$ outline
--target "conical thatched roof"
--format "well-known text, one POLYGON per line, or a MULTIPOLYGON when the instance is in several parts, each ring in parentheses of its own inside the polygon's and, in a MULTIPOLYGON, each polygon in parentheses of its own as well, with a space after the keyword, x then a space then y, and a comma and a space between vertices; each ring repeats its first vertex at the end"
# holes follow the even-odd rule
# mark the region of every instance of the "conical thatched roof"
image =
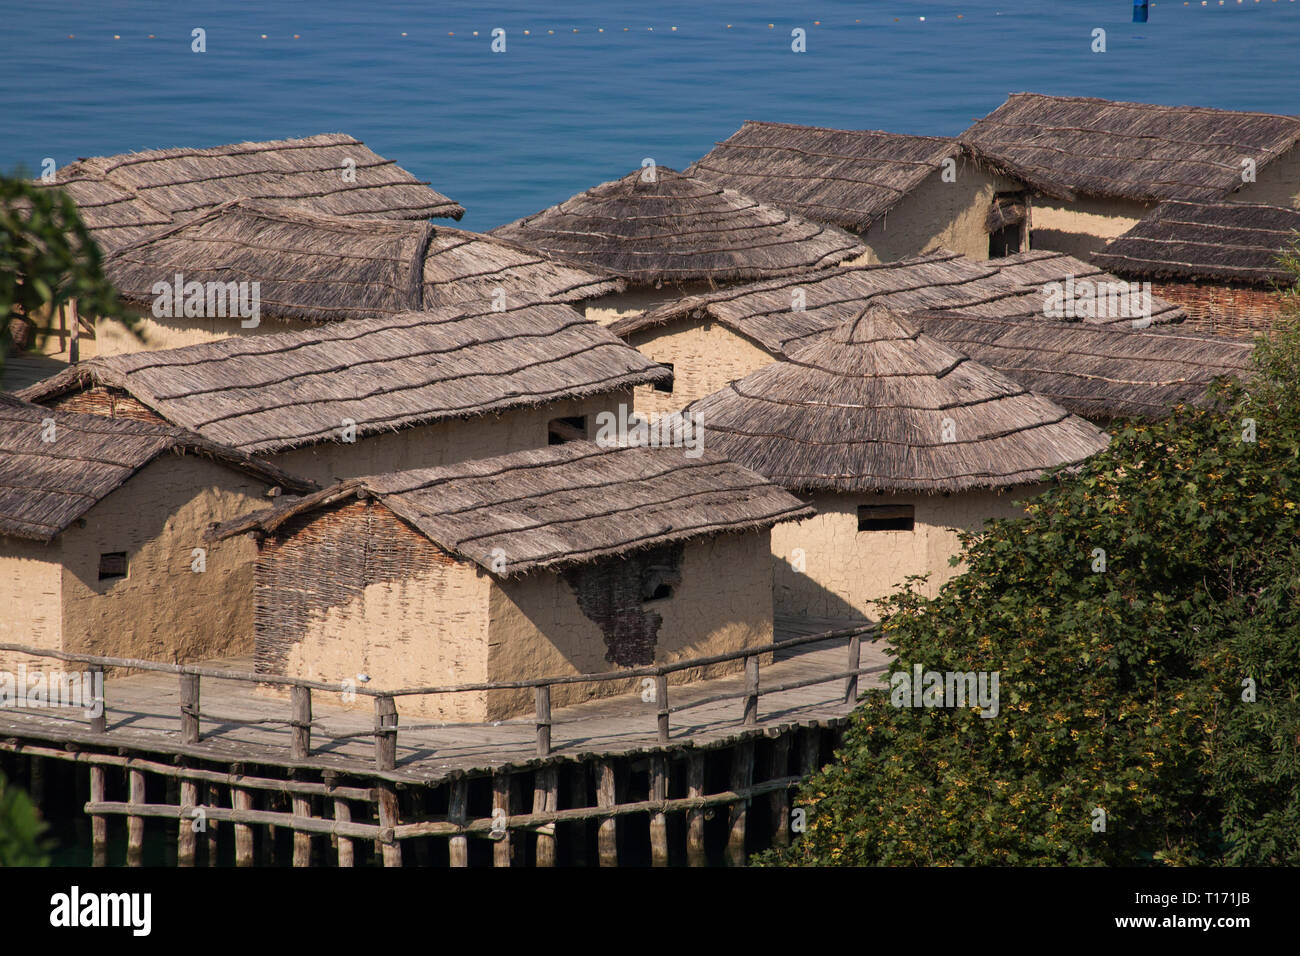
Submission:
POLYGON ((122 390, 170 422, 249 453, 276 454, 297 447, 338 440, 341 420, 354 420, 358 437, 444 420, 490 414, 669 380, 672 374, 568 306, 540 303, 497 312, 487 309, 467 313, 456 307, 269 335, 235 337, 204 344, 95 358, 71 367, 19 393, 27 401, 48 402, 95 385, 122 390))
POLYGON ((604 447, 588 442, 571 443, 446 466, 351 479, 309 497, 224 524, 213 531, 213 537, 224 538, 254 530, 271 534, 292 518, 354 497, 358 492, 375 497, 444 550, 506 578, 538 569, 552 570, 708 535, 766 529, 780 522, 809 517, 812 509, 755 473, 713 455, 686 458, 680 448, 638 447, 604 447))
POLYGON ((166 453, 202 455, 247 472, 272 485, 299 492, 316 487, 266 463, 176 428, 143 422, 55 411, 0 395, 0 534, 49 542, 153 460, 166 453))
POLYGON ((912 328, 898 314, 881 307, 869 307, 834 331, 789 358, 775 362, 688 406, 705 431, 704 447, 727 456, 793 491, 949 492, 1030 484, 1051 468, 1080 462, 1107 447, 1107 435, 1090 423, 912 328))
POLYGON ((748 121, 734 134, 688 168, 686 172, 811 219, 863 232, 938 169, 945 159, 961 157, 964 148, 955 139, 909 135, 867 130, 843 130, 780 123, 748 121))
POLYGON ((346 134, 322 134, 304 138, 232 144, 202 149, 186 148, 160 149, 79 160, 56 171, 53 187, 66 190, 79 207, 83 219, 105 252, 139 239, 157 227, 175 224, 228 200, 245 197, 271 199, 320 214, 347 217, 411 219, 462 218, 464 208, 346 134))
POLYGON ((1177 199, 1214 200, 1242 186, 1243 159, 1251 159, 1259 170, 1300 142, 1300 117, 1273 114, 1113 101, 1093 98, 1017 93, 962 134, 961 141, 990 163, 1053 195, 1077 194, 1145 201, 1177 199))
POLYGON ((491 302, 497 288, 505 292, 505 303, 578 301, 620 290, 620 279, 540 254, 496 237, 425 222, 325 217, 267 201, 233 199, 181 225, 156 232, 106 258, 104 271, 130 305, 146 310, 153 306, 155 282, 172 283, 177 272, 188 282, 259 282, 262 318, 317 322, 374 317, 454 305, 481 306, 491 302))
POLYGON ((1274 205, 1226 202, 1200 203, 1170 201, 1162 204, 1128 231, 1091 256, 1096 263, 1121 274, 1147 277, 1240 282, 1264 286, 1276 283, 1294 284, 1295 276, 1280 266, 1277 258, 1300 237, 1300 210, 1274 205))
POLYGON ((868 251, 845 231, 806 220, 741 194, 664 167, 651 170, 637 170, 616 181, 604 183, 541 212, 493 230, 492 234, 616 274, 637 285, 693 281, 727 282, 786 275, 824 268, 868 251))

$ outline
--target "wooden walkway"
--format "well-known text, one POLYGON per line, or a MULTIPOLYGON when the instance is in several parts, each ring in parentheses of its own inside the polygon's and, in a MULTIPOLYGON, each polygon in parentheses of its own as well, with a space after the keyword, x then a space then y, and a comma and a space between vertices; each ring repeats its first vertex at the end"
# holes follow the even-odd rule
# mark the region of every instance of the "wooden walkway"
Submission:
MULTIPOLYGON (((179 684, 175 676, 158 672, 111 678, 107 685, 107 734, 92 733, 89 718, 78 709, 0 709, 0 737, 118 746, 230 763, 243 761, 290 767, 305 767, 374 774, 374 717, 365 711, 345 709, 319 693, 313 703, 312 752, 306 760, 292 760, 290 751, 290 701, 242 683, 205 678, 202 693, 202 736, 198 745, 182 743, 179 684)), ((757 727, 743 727, 743 701, 734 699, 704 703, 676 712, 685 705, 745 689, 745 675, 740 674, 671 687, 671 747, 714 746, 755 730, 772 734, 795 725, 835 726, 848 715, 844 679, 761 695, 757 727)), ((396 768, 377 775, 398 781, 431 783, 468 773, 536 762, 536 727, 532 715, 489 724, 440 724, 421 717, 402 718, 398 728, 396 768)), ((634 693, 558 708, 553 712, 552 751, 556 756, 580 759, 663 750, 657 741, 656 704, 634 693)), ((768 687, 845 671, 847 645, 842 637, 776 652, 775 661, 761 668, 761 683, 768 687)), ((823 632, 834 622, 780 622, 778 640, 823 632)), ((886 669, 888 661, 883 642, 862 642, 860 667, 886 669)), ((216 663, 227 670, 253 670, 252 660, 228 659, 216 663)), ((861 677, 860 692, 872 686, 872 675, 861 677)))

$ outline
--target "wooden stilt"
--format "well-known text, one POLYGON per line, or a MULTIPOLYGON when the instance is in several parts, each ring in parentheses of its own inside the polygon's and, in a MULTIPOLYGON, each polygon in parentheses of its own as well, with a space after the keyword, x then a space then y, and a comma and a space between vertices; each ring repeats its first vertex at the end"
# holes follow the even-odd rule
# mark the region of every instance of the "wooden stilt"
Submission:
POLYGON ((806 778, 816 772, 820 767, 820 729, 816 727, 808 727, 803 729, 802 733, 800 767, 800 775, 806 778))
MULTIPOLYGON (((707 866, 707 857, 704 840, 704 809, 698 808, 687 810, 687 861, 689 866, 707 866)), ((703 754, 695 753, 688 758, 688 797, 704 797, 705 767, 705 758, 703 754)))
MULTIPOLYGON (((396 792, 390 786, 382 786, 376 789, 379 824, 384 831, 396 827, 400 821, 399 806, 396 792)), ((381 836, 382 857, 384 867, 402 867, 402 850, 399 842, 390 834, 386 839, 381 836)))
MULTIPOLYGON (((503 816, 508 817, 512 812, 512 775, 505 773, 498 773, 493 776, 493 813, 494 831, 499 832, 496 821, 503 816)), ((514 837, 511 831, 507 828, 504 836, 494 839, 493 861, 495 867, 507 867, 512 866, 514 837)))
MULTIPOLYGON (((790 839, 789 819, 790 815, 790 794, 788 790, 783 789, 771 793, 771 844, 776 847, 789 845, 790 839)), ((788 775, 789 769, 790 735, 783 734, 774 739, 769 770, 769 779, 777 779, 788 775)))
MULTIPOLYGON (((209 818, 205 821, 207 841, 207 866, 214 867, 219 864, 218 826, 217 821, 209 818)), ((219 793, 217 785, 215 783, 207 785, 207 805, 211 807, 219 807, 219 793)))
MULTIPOLYGON (((255 840, 259 864, 267 867, 275 865, 277 829, 274 825, 266 825, 262 831, 263 839, 255 840)), ((269 792, 259 792, 253 795, 255 805, 259 805, 264 811, 275 811, 276 794, 269 792)))
MULTIPOLYGON (((534 780, 533 813, 553 812, 558 809, 558 794, 557 769, 554 765, 536 770, 534 780)), ((539 828, 537 832, 536 843, 535 862, 538 867, 555 867, 556 843, 556 824, 552 823, 539 828)))
MULTIPOLYGON (((143 866, 144 817, 128 816, 128 831, 127 864, 131 867, 143 866)), ((143 771, 128 768, 128 803, 133 804, 142 804, 146 803, 145 788, 145 777, 143 771)))
MULTIPOLYGON (((572 808, 584 808, 590 806, 587 764, 578 762, 571 765, 569 780, 570 803, 572 808)), ((565 841, 570 847, 569 855, 572 866, 582 867, 587 864, 587 842, 588 833, 586 821, 578 821, 569 825, 572 836, 565 841)))
MULTIPOLYGON (((617 828, 617 817, 610 816, 600 820, 598 827, 598 850, 599 866, 618 867, 617 828)), ((597 806, 603 808, 613 808, 617 801, 614 764, 610 761, 599 761, 596 765, 597 795, 597 806)))
MULTIPOLYGON (((467 823, 468 781, 462 777, 450 782, 448 818, 450 822, 463 826, 467 823)), ((449 837, 449 862, 451 867, 468 867, 468 838, 463 835, 449 837)))
MULTIPOLYGON (((312 838, 309 832, 295 830, 293 836, 293 847, 292 866, 297 867, 309 867, 311 862, 312 838)), ((292 812, 295 817, 306 818, 312 816, 310 796, 294 794, 292 798, 292 812)))
MULTIPOLYGON (((729 866, 744 866, 746 858, 746 829, 748 800, 740 800, 730 806, 729 813, 729 837, 727 847, 727 861, 729 866)), ((752 738, 736 744, 732 752, 731 789, 736 793, 744 792, 752 785, 754 764, 754 742, 752 738)))
POLYGON ((43 809, 46 789, 46 769, 45 758, 38 756, 31 756, 28 783, 28 793, 31 800, 38 810, 43 809))
MULTIPOLYGON (((254 865, 254 844, 252 828, 245 824, 236 823, 234 827, 235 835, 235 854, 237 867, 248 867, 254 865)), ((248 811, 253 809, 253 800, 251 792, 242 788, 232 787, 232 808, 238 811, 248 811)))
POLYGON ((194 828, 195 821, 191 812, 198 802, 198 785, 194 781, 186 779, 180 782, 180 799, 181 815, 178 821, 177 861, 179 867, 193 867, 196 861, 197 845, 197 835, 194 828))
MULTIPOLYGON (((96 814, 91 816, 92 842, 92 865, 96 867, 107 866, 107 820, 105 816, 96 814)), ((90 789, 90 803, 101 803, 105 802, 105 773, 103 765, 91 765, 89 769, 90 789)))
MULTIPOLYGON (((345 868, 354 867, 354 848, 352 839, 339 835, 337 839, 338 865, 345 868)), ((351 809, 349 804, 346 800, 336 798, 333 805, 335 821, 343 823, 351 822, 351 809)))
MULTIPOLYGON (((650 814, 650 833, 652 866, 665 867, 669 865, 667 818, 665 813, 656 811, 650 814)), ((650 799, 657 801, 667 800, 668 786, 668 759, 666 755, 658 755, 651 758, 651 786, 650 799)))

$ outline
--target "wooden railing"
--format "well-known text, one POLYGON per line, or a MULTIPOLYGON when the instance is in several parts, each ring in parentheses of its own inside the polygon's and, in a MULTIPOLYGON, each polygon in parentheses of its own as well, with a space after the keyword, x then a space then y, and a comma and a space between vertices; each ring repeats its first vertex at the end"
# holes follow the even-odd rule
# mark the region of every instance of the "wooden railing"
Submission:
MULTIPOLYGON (((860 667, 861 638, 874 633, 874 625, 862 625, 819 633, 736 651, 664 664, 622 669, 617 671, 520 680, 382 690, 289 677, 233 671, 193 664, 171 664, 145 660, 78 654, 7 643, 0 644, 0 650, 86 665, 101 677, 91 685, 103 688, 103 669, 117 668, 179 675, 181 740, 189 746, 201 740, 201 724, 204 719, 226 723, 283 723, 290 728, 290 757, 295 760, 307 760, 312 752, 312 691, 373 697, 375 714, 373 730, 362 734, 334 735, 332 741, 359 736, 374 736, 374 768, 391 772, 397 763, 398 723, 397 698, 491 691, 534 689, 535 702, 536 753, 540 758, 552 753, 551 689, 556 686, 645 678, 654 678, 657 740, 662 744, 670 743, 670 716, 691 708, 727 700, 743 700, 742 726, 756 727, 759 717, 759 702, 762 696, 843 680, 845 704, 851 705, 857 698, 859 676, 883 669, 860 667), (283 721, 242 721, 231 716, 202 713, 200 679, 205 678, 289 688, 291 717, 283 721), (760 683, 760 658, 766 654, 835 639, 847 639, 847 661, 843 671, 767 686, 760 683), (672 707, 669 703, 668 676, 672 673, 744 659, 744 690, 718 694, 672 707)), ((88 701, 97 714, 90 719, 90 731, 107 735, 106 689, 102 697, 88 701)))

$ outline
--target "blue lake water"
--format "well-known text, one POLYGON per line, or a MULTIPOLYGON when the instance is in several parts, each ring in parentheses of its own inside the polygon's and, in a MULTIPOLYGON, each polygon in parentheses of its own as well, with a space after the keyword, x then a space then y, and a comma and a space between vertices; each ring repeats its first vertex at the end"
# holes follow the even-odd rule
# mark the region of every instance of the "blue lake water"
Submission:
POLYGON ((205 2, 70 0, 38 5, 0 0, 1 169, 38 171, 45 156, 61 165, 76 158, 154 147, 204 145, 340 131, 354 135, 468 207, 464 226, 485 230, 637 168, 644 157, 680 169, 749 119, 954 135, 1016 90, 1300 114, 1300 4, 1290 0, 1165 1, 1152 5, 1149 23, 1133 25, 1131 0, 954 0, 762 5, 749 2, 523 3, 205 2), (206 30, 207 53, 191 53, 191 29, 206 30), (791 52, 792 29, 807 30, 807 53, 791 52), (506 30, 506 52, 492 54, 490 33, 506 30), (1096 28, 1106 30, 1106 53, 1091 52, 1096 28))

